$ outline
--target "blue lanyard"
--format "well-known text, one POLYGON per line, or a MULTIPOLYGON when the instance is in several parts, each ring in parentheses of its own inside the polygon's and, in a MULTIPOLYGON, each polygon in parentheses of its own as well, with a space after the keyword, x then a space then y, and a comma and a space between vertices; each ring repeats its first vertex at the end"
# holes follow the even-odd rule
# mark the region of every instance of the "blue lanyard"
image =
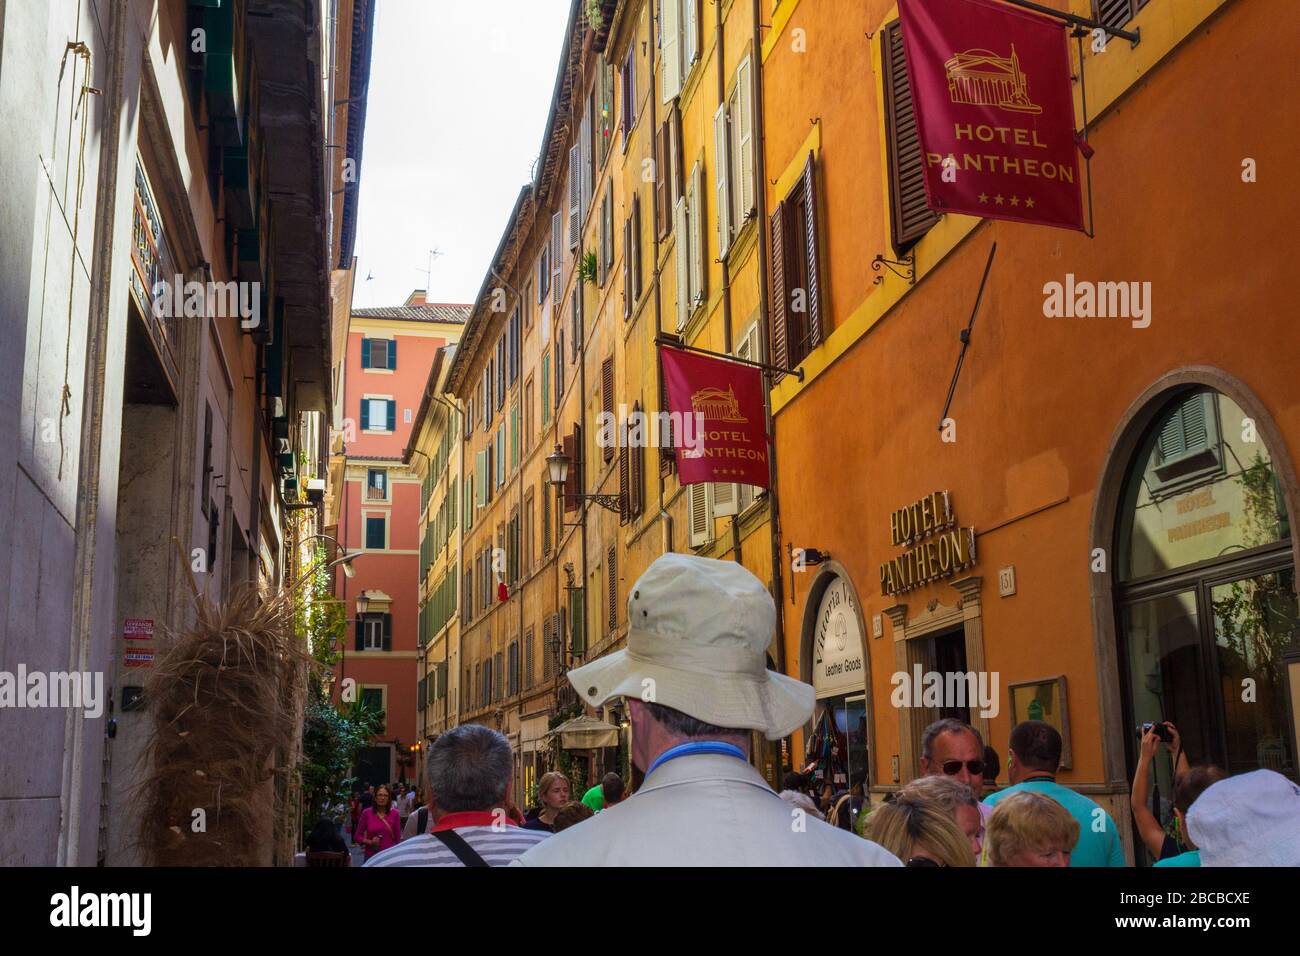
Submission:
POLYGON ((696 753, 711 753, 736 757, 742 760, 746 760, 745 752, 735 745, 718 741, 698 741, 681 744, 662 752, 652 763, 645 773, 646 779, 662 764, 678 757, 696 753))

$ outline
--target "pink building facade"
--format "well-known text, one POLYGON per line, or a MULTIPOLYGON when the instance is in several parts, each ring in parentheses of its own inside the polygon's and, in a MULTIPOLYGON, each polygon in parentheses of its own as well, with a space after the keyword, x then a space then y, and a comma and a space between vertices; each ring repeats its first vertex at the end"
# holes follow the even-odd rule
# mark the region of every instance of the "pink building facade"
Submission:
POLYGON ((353 310, 348 333, 341 428, 344 444, 342 488, 338 489, 338 540, 349 552, 358 551, 353 579, 339 574, 334 591, 348 613, 349 626, 335 674, 335 695, 352 695, 386 714, 384 724, 358 762, 357 773, 365 782, 414 781, 419 733, 417 722, 418 647, 421 475, 401 460, 438 350, 457 341, 467 313, 465 305, 427 305, 418 291, 403 306, 353 310))

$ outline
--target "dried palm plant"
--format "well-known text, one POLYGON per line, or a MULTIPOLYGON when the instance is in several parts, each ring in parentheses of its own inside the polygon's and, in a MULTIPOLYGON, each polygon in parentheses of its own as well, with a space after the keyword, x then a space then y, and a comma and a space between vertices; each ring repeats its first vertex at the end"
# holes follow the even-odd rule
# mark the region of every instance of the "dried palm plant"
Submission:
POLYGON ((139 789, 141 811, 140 842, 154 866, 231 866, 264 864, 285 823, 278 818, 276 794, 289 782, 290 767, 280 766, 286 742, 294 739, 309 658, 293 629, 293 587, 265 597, 252 587, 237 589, 222 605, 194 592, 195 621, 160 653, 145 686, 145 695, 155 731, 145 755, 145 773, 139 789))

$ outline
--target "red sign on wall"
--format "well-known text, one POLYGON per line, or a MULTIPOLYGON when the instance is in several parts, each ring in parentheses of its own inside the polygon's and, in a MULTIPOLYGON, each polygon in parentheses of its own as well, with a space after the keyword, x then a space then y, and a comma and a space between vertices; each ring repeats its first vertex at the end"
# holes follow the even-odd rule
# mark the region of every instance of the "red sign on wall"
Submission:
POLYGON ((142 619, 126 618, 123 625, 123 638, 128 641, 143 641, 152 640, 154 633, 154 619, 142 619))
POLYGON ((722 482, 769 487, 768 450, 761 372, 753 366, 691 353, 667 346, 659 347, 669 408, 674 419, 673 434, 678 446, 676 456, 680 483, 722 482))
POLYGON ((923 158, 929 208, 941 213, 951 212, 1082 230, 1084 226, 1082 186, 1078 168, 1070 61, 1065 27, 1053 19, 992 0, 898 0, 908 75, 923 158))

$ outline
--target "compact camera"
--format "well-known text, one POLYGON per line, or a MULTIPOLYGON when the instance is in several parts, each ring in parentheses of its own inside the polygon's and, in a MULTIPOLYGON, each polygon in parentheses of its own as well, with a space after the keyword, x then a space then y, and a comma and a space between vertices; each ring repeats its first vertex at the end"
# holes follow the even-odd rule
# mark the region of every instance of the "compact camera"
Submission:
POLYGON ((1173 737, 1169 728, 1162 723, 1150 722, 1144 722, 1137 730, 1138 739, 1142 739, 1150 730, 1154 729, 1158 738, 1167 743, 1172 743, 1173 737))

